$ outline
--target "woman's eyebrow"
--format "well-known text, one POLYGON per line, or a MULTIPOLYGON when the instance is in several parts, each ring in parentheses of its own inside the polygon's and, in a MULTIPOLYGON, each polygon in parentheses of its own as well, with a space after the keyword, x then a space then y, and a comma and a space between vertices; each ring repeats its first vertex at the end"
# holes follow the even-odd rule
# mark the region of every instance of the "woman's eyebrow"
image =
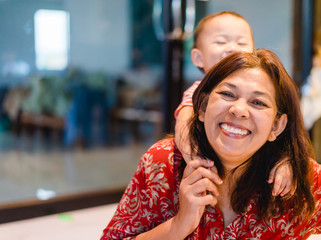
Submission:
POLYGON ((265 97, 272 101, 272 97, 270 96, 271 95, 265 92, 259 91, 254 91, 253 94, 257 96, 260 96, 265 97))
POLYGON ((217 85, 219 86, 216 87, 221 87, 226 85, 228 87, 233 89, 237 89, 237 86, 234 84, 226 82, 223 82, 217 85))
MULTIPOLYGON (((264 92, 257 90, 258 91, 254 91, 253 94, 253 95, 258 96, 260 96, 265 97, 272 101, 272 98, 269 93, 265 92, 264 92)), ((225 86, 230 88, 232 89, 236 89, 238 88, 237 85, 227 82, 222 82, 224 83, 221 83, 217 86, 220 87, 225 86)))

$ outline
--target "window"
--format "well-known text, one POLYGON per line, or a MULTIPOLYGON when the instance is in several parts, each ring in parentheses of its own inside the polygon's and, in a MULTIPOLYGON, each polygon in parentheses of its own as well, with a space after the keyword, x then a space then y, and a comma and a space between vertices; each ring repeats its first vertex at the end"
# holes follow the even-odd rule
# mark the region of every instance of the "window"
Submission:
POLYGON ((55 71, 64 70, 67 66, 68 62, 69 42, 69 13, 65 11, 49 10, 45 10, 41 9, 36 12, 34 17, 35 27, 35 46, 36 62, 36 66, 38 70, 57 70, 55 71))

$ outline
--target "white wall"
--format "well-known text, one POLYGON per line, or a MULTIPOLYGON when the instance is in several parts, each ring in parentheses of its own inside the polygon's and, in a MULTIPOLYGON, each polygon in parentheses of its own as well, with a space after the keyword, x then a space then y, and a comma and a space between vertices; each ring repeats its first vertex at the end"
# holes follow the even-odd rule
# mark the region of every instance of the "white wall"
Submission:
POLYGON ((81 66, 83 69, 91 71, 96 70, 103 70, 109 73, 117 73, 127 68, 129 64, 131 40, 130 33, 130 16, 129 1, 125 0, 97 0, 93 1, 83 0, 65 0, 65 9, 70 12, 70 30, 71 34, 70 45, 70 64, 73 66, 81 66))

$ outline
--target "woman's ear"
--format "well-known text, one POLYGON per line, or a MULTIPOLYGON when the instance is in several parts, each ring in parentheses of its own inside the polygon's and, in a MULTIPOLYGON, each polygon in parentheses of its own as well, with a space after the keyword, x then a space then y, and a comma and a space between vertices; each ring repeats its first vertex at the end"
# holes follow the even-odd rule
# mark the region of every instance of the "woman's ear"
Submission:
POLYGON ((288 121, 287 115, 286 114, 282 114, 279 118, 275 120, 274 125, 271 131, 270 135, 268 139, 268 141, 272 142, 273 141, 282 133, 286 126, 288 121))
POLYGON ((198 118, 200 122, 204 122, 204 117, 205 113, 202 109, 201 111, 200 109, 198 118))
POLYGON ((194 65, 200 68, 203 68, 204 66, 203 61, 202 54, 200 50, 196 48, 193 48, 191 51, 191 59, 194 65))

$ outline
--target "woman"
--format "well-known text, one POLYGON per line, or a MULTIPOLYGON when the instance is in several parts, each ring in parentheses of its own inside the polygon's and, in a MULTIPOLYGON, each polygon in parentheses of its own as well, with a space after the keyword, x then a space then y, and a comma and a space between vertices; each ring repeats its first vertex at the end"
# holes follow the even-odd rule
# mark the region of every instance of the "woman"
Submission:
POLYGON ((152 146, 143 156, 136 172, 123 197, 113 218, 105 230, 102 239, 184 239, 305 239, 312 234, 321 233, 321 189, 321 181, 320 166, 310 159, 312 155, 312 148, 304 127, 299 107, 299 98, 296 86, 284 69, 276 55, 266 49, 260 49, 252 53, 235 53, 224 59, 211 69, 193 95, 194 114, 190 124, 190 139, 193 153, 212 161, 194 160, 185 165, 173 139, 165 139, 152 146), (290 156, 294 179, 298 184, 295 194, 291 198, 272 197, 272 187, 266 182, 270 171, 282 156, 290 156), (214 163, 217 168, 217 172, 213 169, 214 163))

